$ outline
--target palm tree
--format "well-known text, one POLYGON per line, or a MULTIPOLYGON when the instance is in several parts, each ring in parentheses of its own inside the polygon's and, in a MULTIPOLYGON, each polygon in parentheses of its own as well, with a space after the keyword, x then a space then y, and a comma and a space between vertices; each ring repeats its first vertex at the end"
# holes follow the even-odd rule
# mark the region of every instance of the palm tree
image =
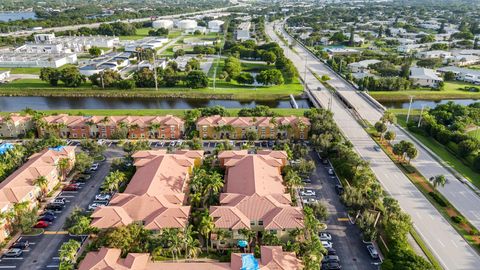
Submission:
POLYGON ((153 137, 153 138, 157 138, 157 135, 158 129, 162 126, 158 123, 152 123, 149 128, 151 133, 153 137))
POLYGON ((430 178, 430 179, 432 182, 434 189, 437 189, 438 186, 440 186, 444 187, 447 181, 446 177, 443 175, 439 175, 435 176, 430 178))
POLYGON ((77 240, 70 239, 69 241, 63 244, 62 245, 59 252, 59 258, 61 263, 70 264, 74 264, 77 252, 80 247, 80 242, 76 241, 77 240))
POLYGON ((62 158, 58 161, 57 166, 57 167, 60 173, 61 179, 63 181, 65 180, 67 172, 70 167, 70 160, 67 158, 62 158))
POLYGON ((34 185, 35 185, 39 188, 41 192, 41 196, 39 197, 43 198, 47 192, 48 190, 48 183, 49 183, 48 179, 44 176, 38 176, 34 181, 34 185))
POLYGON ((213 173, 209 175, 208 174, 206 179, 205 180, 205 184, 203 192, 205 203, 209 202, 210 203, 212 202, 213 196, 216 196, 221 190, 223 186, 224 185, 222 176, 217 172, 213 172, 213 173))
POLYGON ((252 249, 252 243, 253 239, 257 236, 257 232, 246 228, 243 228, 238 231, 238 232, 244 236, 248 242, 249 250, 250 252, 252 249))
POLYGON ((120 186, 126 179, 125 173, 122 172, 118 170, 111 172, 107 176, 102 184, 102 189, 107 191, 111 193, 115 191, 118 191, 120 186))
POLYGON ((183 241, 184 244, 185 258, 191 258, 196 259, 196 258, 201 251, 199 239, 194 238, 194 235, 198 233, 194 231, 193 230, 193 226, 189 225, 185 230, 183 241))
POLYGON ((286 185, 289 189, 292 189, 303 186, 303 183, 301 177, 293 170, 289 170, 286 174, 284 178, 286 185))
POLYGON ((201 219, 199 225, 199 230, 200 234, 205 238, 206 244, 207 254, 209 251, 209 244, 210 234, 213 230, 215 226, 213 220, 213 219, 209 214, 209 210, 204 210, 206 211, 202 214, 201 219))

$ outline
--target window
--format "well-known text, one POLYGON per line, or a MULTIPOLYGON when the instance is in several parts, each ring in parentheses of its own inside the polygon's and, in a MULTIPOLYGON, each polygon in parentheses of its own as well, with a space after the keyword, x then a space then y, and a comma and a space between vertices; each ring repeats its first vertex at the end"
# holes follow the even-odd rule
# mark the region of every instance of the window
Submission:
POLYGON ((134 138, 137 136, 133 133, 132 135, 131 133, 131 137, 134 138))
POLYGON ((174 139, 175 138, 175 134, 173 133, 171 133, 171 138, 174 139))
POLYGON ((207 130, 207 126, 204 126, 202 127, 204 132, 208 131, 207 130))
POLYGON ((258 223, 259 226, 263 226, 263 220, 259 220, 258 223))
POLYGON ((277 234, 277 231, 275 230, 270 230, 270 233, 273 234, 277 234))
POLYGON ((145 134, 143 132, 141 135, 141 138, 145 138, 145 134))
POLYGON ((253 220, 250 221, 250 226, 254 226, 255 225, 255 221, 253 220))
POLYGON ((165 139, 165 134, 162 134, 161 137, 163 139, 165 139))

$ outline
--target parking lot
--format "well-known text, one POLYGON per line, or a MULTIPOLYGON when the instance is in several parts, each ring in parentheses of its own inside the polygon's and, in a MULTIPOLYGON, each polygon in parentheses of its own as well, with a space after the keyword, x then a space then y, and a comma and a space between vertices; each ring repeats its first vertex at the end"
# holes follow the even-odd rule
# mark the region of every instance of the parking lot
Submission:
MULTIPOLYGON (((315 192, 315 196, 301 196, 302 200, 306 199, 311 201, 316 200, 320 201, 327 207, 328 213, 328 217, 326 222, 327 226, 326 232, 330 234, 332 238, 331 242, 336 253, 339 258, 342 269, 364 270, 367 269, 379 269, 378 262, 372 259, 366 247, 367 245, 362 242, 361 233, 358 227, 350 223, 347 214, 345 206, 341 203, 339 194, 335 187, 339 182, 336 176, 329 174, 330 164, 323 164, 321 159, 313 152, 311 152, 311 158, 315 161, 316 169, 310 178, 312 183, 305 183, 304 190, 311 190, 315 192)), ((329 269, 324 266, 324 269, 329 269)))
POLYGON ((76 236, 70 236, 65 230, 64 225, 66 220, 76 207, 87 209, 89 204, 93 202, 105 177, 109 173, 113 158, 117 158, 123 156, 124 152, 120 149, 111 147, 105 151, 106 161, 100 163, 98 169, 91 174, 91 178, 84 183, 79 183, 78 190, 66 191, 60 192, 56 199, 63 199, 65 204, 59 211, 53 211, 55 218, 45 229, 45 233, 34 236, 21 236, 20 241, 28 241, 31 245, 24 250, 20 256, 11 258, 3 257, 0 261, 0 269, 56 269, 59 265, 59 250, 62 244, 70 239, 81 240, 76 236))

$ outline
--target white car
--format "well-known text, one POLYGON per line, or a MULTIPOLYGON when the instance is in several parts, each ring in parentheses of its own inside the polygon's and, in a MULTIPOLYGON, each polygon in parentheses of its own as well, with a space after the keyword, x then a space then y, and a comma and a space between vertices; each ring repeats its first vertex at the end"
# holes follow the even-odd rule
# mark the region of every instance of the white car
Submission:
POLYGON ((103 201, 107 201, 110 200, 111 196, 112 195, 106 194, 98 194, 95 196, 95 200, 103 201))
POLYGON ((324 248, 333 248, 333 243, 329 241, 321 241, 322 244, 324 248))
POLYGON ((331 168, 328 169, 328 174, 330 175, 334 175, 334 170, 331 168))
POLYGON ((105 140, 103 139, 99 139, 97 142, 98 145, 103 145, 105 142, 105 140))
POLYGON ((302 190, 300 193, 301 196, 316 196, 316 192, 312 190, 302 190))
POLYGON ((311 204, 316 202, 316 199, 312 198, 306 198, 302 200, 303 204, 311 204))
POLYGON ((176 144, 176 146, 181 146, 183 143, 183 141, 179 140, 176 144))
POLYGON ((332 237, 330 233, 325 232, 321 232, 320 234, 319 232, 319 237, 321 241, 331 241, 332 239, 332 237))
POLYGON ((170 147, 174 147, 175 145, 175 141, 171 141, 169 145, 170 147))
POLYGON ((92 211, 101 206, 104 206, 104 204, 97 203, 93 203, 88 206, 88 210, 92 211))
POLYGON ((90 171, 96 171, 98 169, 99 165, 98 163, 93 163, 91 167, 90 166, 90 171))

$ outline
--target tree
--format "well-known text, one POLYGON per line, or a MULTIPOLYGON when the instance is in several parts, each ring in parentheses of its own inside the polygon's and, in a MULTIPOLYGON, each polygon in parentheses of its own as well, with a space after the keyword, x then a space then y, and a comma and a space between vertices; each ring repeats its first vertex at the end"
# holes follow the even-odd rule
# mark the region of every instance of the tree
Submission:
POLYGON ((380 133, 381 139, 383 139, 384 133, 387 131, 387 127, 385 123, 380 121, 379 121, 375 123, 374 127, 377 132, 380 133))
POLYGON ((91 81, 93 85, 96 85, 100 87, 105 88, 117 86, 118 82, 122 80, 121 74, 114 70, 105 70, 98 73, 89 76, 89 80, 91 81))
POLYGON ((123 184, 126 180, 127 179, 125 173, 118 170, 111 172, 107 176, 102 184, 102 190, 112 193, 115 191, 119 191, 118 190, 121 184, 123 184))
POLYGON ((133 80, 134 80, 137 87, 155 87, 155 75, 153 71, 148 68, 142 68, 134 73, 133 76, 133 80))
POLYGON ((317 201, 309 205, 309 207, 312 208, 313 213, 316 218, 321 221, 325 221, 326 220, 328 216, 328 212, 326 206, 322 203, 319 201, 317 201))
POLYGON ((384 136, 384 137, 387 141, 391 143, 391 141, 395 140, 396 136, 396 133, 393 131, 387 131, 384 136))
POLYGON ((302 179, 301 178, 297 173, 297 172, 293 170, 289 170, 286 174, 284 178, 284 181, 286 185, 289 189, 294 189, 303 185, 302 179))
POLYGON ((200 63, 196 58, 193 58, 189 59, 186 66, 187 66, 189 70, 200 70, 200 63))
POLYGON ((250 74, 252 73, 245 72, 243 72, 239 74, 235 79, 238 83, 243 84, 253 84, 255 81, 254 77, 250 74))
POLYGON ((269 65, 276 62, 277 57, 273 52, 269 51, 266 51, 261 55, 262 61, 268 62, 266 63, 269 65))
POLYGON ((208 78, 206 74, 202 71, 200 70, 194 70, 190 72, 189 72, 185 79, 185 82, 188 87, 195 89, 200 88, 204 88, 208 86, 208 78))
POLYGON ((238 76, 241 73, 242 69, 241 64, 239 59, 232 56, 231 56, 226 59, 225 58, 224 69, 226 71, 230 78, 234 78, 238 76))
POLYGON ((61 81, 68 87, 77 87, 86 82, 86 77, 80 73, 78 68, 73 66, 71 67, 67 67, 61 70, 60 73, 60 81, 61 81))
POLYGON ((264 70, 259 73, 256 77, 256 80, 260 83, 264 84, 265 85, 280 85, 284 83, 284 79, 282 74, 280 70, 274 69, 270 69, 268 70, 264 70))
POLYGON ((62 181, 64 181, 66 177, 67 173, 70 168, 70 160, 67 158, 62 158, 58 160, 57 167, 60 173, 60 177, 62 181))
POLYGON ((420 43, 430 43, 435 41, 435 37, 432 35, 423 35, 420 39, 420 43))
POLYGON ((102 51, 99 47, 95 46, 92 46, 88 51, 91 56, 93 57, 97 57, 101 55, 102 51))
POLYGON ((68 228, 68 232, 73 235, 86 235, 94 231, 95 230, 94 228, 90 226, 91 220, 91 218, 83 212, 81 208, 76 208, 68 218, 64 226, 68 228))
POLYGON ((52 86, 57 86, 61 76, 60 77, 60 72, 56 69, 55 68, 45 67, 40 70, 40 79, 43 81, 47 82, 52 86))
POLYGON ((461 141, 458 145, 458 152, 460 156, 465 157, 466 157, 475 151, 479 148, 479 144, 477 140, 475 139, 468 139, 461 141))
POLYGON ((354 28, 352 26, 350 30, 349 46, 353 46, 355 45, 354 38, 354 34, 355 36, 354 32, 354 28))
POLYGON ((198 239, 194 238, 194 236, 198 233, 194 231, 193 232, 193 227, 194 226, 190 225, 185 229, 183 240, 185 254, 185 258, 190 259, 196 259, 197 257, 201 252, 200 243, 198 239))
POLYGON ((59 269, 63 270, 67 270, 74 269, 74 266, 77 253, 80 248, 80 242, 77 241, 73 239, 70 239, 69 241, 62 244, 59 251, 59 256, 60 264, 59 269))
POLYGON ((380 120, 381 121, 384 123, 391 124, 395 124, 396 122, 396 117, 394 113, 390 111, 385 111, 383 115, 380 120))
POLYGON ((183 49, 179 49, 175 51, 173 55, 173 56, 175 59, 181 56, 184 56, 185 55, 185 51, 183 49))
POLYGON ((443 175, 438 175, 431 178, 431 179, 434 189, 437 189, 438 186, 440 186, 444 187, 447 181, 446 177, 443 175))
POLYGON ((406 151, 406 156, 407 156, 409 160, 409 164, 411 160, 416 158, 418 155, 418 151, 415 146, 414 144, 410 143, 409 146, 406 151))
POLYGON ((45 196, 45 195, 48 191, 48 186, 49 182, 47 178, 43 175, 38 177, 34 180, 34 185, 38 187, 40 189, 41 193, 41 197, 45 196))
POLYGON ((209 252, 208 247, 209 249, 209 245, 210 235, 214 228, 214 224, 213 219, 209 214, 208 210, 204 210, 206 211, 201 215, 201 218, 199 224, 199 231, 200 233, 204 238, 206 242, 207 253, 209 252))

